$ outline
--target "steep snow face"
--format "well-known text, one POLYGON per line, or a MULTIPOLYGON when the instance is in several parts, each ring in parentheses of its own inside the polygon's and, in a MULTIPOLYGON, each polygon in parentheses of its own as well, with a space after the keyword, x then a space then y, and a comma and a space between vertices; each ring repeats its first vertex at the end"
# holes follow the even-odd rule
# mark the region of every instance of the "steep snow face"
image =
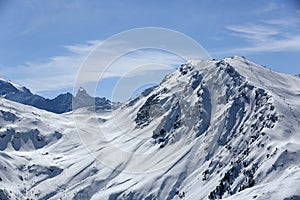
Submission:
MULTIPOLYGON (((160 85, 146 90, 140 95, 112 111, 102 109, 95 113, 88 108, 82 108, 71 113, 57 115, 1 99, 0 132, 2 170, 0 172, 0 197, 46 199, 219 199, 284 199, 300 197, 300 121, 300 81, 298 77, 276 73, 239 57, 233 57, 218 61, 190 61, 182 65, 173 73, 165 77, 160 85)), ((85 91, 79 91, 82 95, 86 97, 85 91)))

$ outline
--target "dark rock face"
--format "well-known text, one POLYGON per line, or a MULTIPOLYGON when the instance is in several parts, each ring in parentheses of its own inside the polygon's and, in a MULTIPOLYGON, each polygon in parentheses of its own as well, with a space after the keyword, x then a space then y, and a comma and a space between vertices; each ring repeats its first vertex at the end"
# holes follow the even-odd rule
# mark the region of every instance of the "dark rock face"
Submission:
POLYGON ((51 100, 49 104, 51 108, 51 110, 47 110, 56 113, 61 113, 68 112, 72 110, 72 106, 71 104, 73 96, 69 93, 64 93, 66 94, 61 94, 59 95, 55 98, 51 100))
POLYGON ((150 115, 150 111, 154 105, 158 104, 159 101, 158 100, 156 97, 158 96, 156 95, 152 95, 152 96, 148 98, 144 104, 140 109, 137 114, 135 121, 138 127, 142 128, 146 126, 150 123, 152 119, 150 115))
POLYGON ((1 87, 0 92, 1 97, 2 95, 6 95, 8 93, 17 93, 19 90, 12 85, 11 83, 4 81, 0 80, 0 89, 1 87))
POLYGON ((14 114, 10 112, 5 112, 7 111, 0 110, 0 112, 2 115, 4 120, 6 121, 15 122, 15 121, 17 118, 18 117, 14 114))
POLYGON ((39 149, 45 146, 51 141, 59 139, 62 137, 62 134, 58 132, 55 132, 46 137, 40 134, 40 131, 37 129, 32 129, 28 131, 21 132, 14 130, 16 129, 11 128, 4 131, 0 132, 0 149, 1 151, 5 150, 8 146, 10 143, 14 150, 19 151, 24 144, 28 143, 28 141, 32 141, 29 143, 33 143, 31 148, 35 149, 39 149))
POLYGON ((3 98, 23 104, 32 106, 40 109, 59 114, 71 111, 72 109, 72 104, 75 105, 74 109, 89 106, 93 106, 100 107, 106 109, 111 109, 111 103, 108 99, 96 97, 96 98, 89 96, 86 91, 82 88, 80 89, 75 97, 70 93, 61 94, 53 99, 47 99, 43 97, 38 95, 32 94, 30 90, 24 87, 20 88, 16 88, 13 84, 7 81, 0 79, 0 94, 3 98))

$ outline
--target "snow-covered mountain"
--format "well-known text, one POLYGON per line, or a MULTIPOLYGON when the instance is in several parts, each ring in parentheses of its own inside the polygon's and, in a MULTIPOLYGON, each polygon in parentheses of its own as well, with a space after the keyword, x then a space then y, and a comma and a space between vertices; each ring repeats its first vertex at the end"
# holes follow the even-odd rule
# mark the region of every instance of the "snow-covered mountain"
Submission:
POLYGON ((21 86, 10 81, 2 78, 0 78, 0 96, 6 99, 24 104, 33 106, 37 108, 59 114, 71 111, 72 109, 72 101, 76 102, 80 102, 82 97, 81 93, 85 93, 85 99, 89 97, 89 102, 81 102, 80 104, 76 103, 75 109, 82 107, 93 105, 103 108, 108 109, 106 108, 111 108, 111 103, 108 99, 104 98, 96 97, 94 98, 88 95, 86 91, 82 88, 80 89, 75 97, 70 93, 61 94, 53 99, 47 99, 41 96, 34 94, 32 94, 30 90, 25 87, 21 86))
MULTIPOLYGON (((0 111, 0 189, 0 199, 153 199, 275 199, 300 199, 300 79, 296 76, 277 73, 239 57, 233 57, 222 60, 202 61, 193 60, 182 65, 173 73, 166 76, 160 85, 146 90, 136 98, 129 101, 114 110, 100 109, 96 113, 87 107, 63 114, 56 114, 0 98, 0 111)), ((85 99, 85 92, 81 91, 80 97, 85 99)))

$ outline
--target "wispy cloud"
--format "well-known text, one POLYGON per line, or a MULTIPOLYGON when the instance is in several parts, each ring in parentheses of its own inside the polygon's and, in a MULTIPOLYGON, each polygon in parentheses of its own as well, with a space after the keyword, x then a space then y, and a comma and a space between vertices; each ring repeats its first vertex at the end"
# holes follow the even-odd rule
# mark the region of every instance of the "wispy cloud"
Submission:
POLYGON ((249 25, 231 25, 226 27, 226 29, 230 31, 230 34, 236 36, 244 38, 251 40, 262 42, 267 40, 271 37, 275 36, 279 34, 279 31, 276 29, 271 27, 259 25, 247 24, 249 25))
POLYGON ((234 49, 235 52, 242 52, 246 53, 257 52, 270 52, 291 51, 295 51, 300 50, 300 36, 295 35, 292 35, 288 36, 284 39, 270 39, 262 43, 248 47, 242 47, 234 49))
POLYGON ((215 54, 232 53, 236 54, 243 53, 245 54, 261 52, 278 52, 282 51, 287 52, 300 50, 300 36, 299 32, 300 30, 297 25, 299 25, 299 18, 291 18, 289 19, 270 19, 261 21, 257 24, 248 23, 240 25, 229 25, 225 27, 229 35, 236 37, 240 39, 245 42, 245 46, 238 46, 227 49, 213 53, 215 54))
POLYGON ((300 9, 296 10, 296 13, 299 18, 300 16, 300 9))
POLYGON ((69 45, 64 45, 63 47, 69 51, 76 54, 82 54, 87 55, 85 54, 91 51, 98 45, 102 42, 98 40, 90 40, 92 41, 87 41, 87 42, 83 44, 69 45))
POLYGON ((79 72, 74 86, 75 90, 80 86, 84 87, 91 93, 95 92, 95 87, 101 79, 116 78, 120 78, 123 80, 131 80, 121 84, 123 89, 119 92, 118 100, 124 100, 124 97, 128 97, 129 96, 124 94, 133 87, 142 84, 152 82, 159 83, 159 80, 167 73, 169 73, 186 60, 170 52, 160 49, 145 48, 139 49, 134 49, 131 45, 121 41, 116 41, 111 44, 100 45, 100 48, 96 48, 89 56, 89 57, 83 64, 79 72), (138 84, 134 81, 140 80, 138 84), (109 45, 106 49, 105 45, 109 45), (125 51, 127 48, 129 51, 125 51), (123 98, 121 98, 122 94, 123 98))
POLYGON ((260 7, 253 11, 258 15, 258 20, 251 20, 247 22, 240 24, 231 24, 225 26, 225 30, 228 35, 235 38, 235 42, 231 46, 226 49, 218 50, 216 52, 212 52, 212 54, 219 55, 226 53, 237 54, 270 53, 268 52, 292 52, 300 50, 300 19, 297 13, 294 9, 290 9, 289 4, 282 2, 270 2, 260 7), (275 15, 278 11, 278 17, 275 15), (283 15, 286 11, 287 15, 283 15), (291 12, 288 15, 288 11, 291 12))
POLYGON ((1 75, 5 77, 9 77, 15 81, 30 88, 33 92, 40 92, 44 91, 55 90, 72 87, 77 72, 80 66, 84 59, 88 54, 88 49, 82 50, 88 45, 91 49, 95 44, 88 43, 83 45, 74 45, 74 49, 66 48, 67 52, 66 53, 67 55, 54 56, 43 62, 30 61, 26 62, 22 65, 14 67, 1 68, 0 71, 1 75))
POLYGON ((269 12, 277 10, 283 7, 285 5, 273 2, 271 2, 267 4, 262 8, 257 11, 260 12, 269 12))
POLYGON ((263 20, 262 22, 269 25, 285 26, 295 26, 293 25, 297 26, 297 22, 299 22, 299 19, 293 18, 289 19, 273 19, 263 20))
POLYGON ((65 55, 54 56, 43 62, 39 62, 31 61, 16 67, 0 68, 0 74, 5 77, 9 77, 13 80, 29 88, 35 92, 55 91, 64 88, 72 88, 80 70, 81 75, 84 79, 79 83, 83 85, 88 82, 98 82, 100 78, 120 77, 124 76, 132 78, 135 76, 147 76, 147 71, 151 71, 159 73, 164 73, 173 69, 174 66, 184 62, 182 58, 164 51, 160 50, 147 49, 130 52, 118 58, 118 57, 108 66, 103 66, 104 61, 103 58, 116 52, 121 45, 127 45, 121 41, 110 44, 104 48, 96 48, 102 41, 89 41, 82 44, 68 45, 64 46, 66 51, 65 55), (86 70, 81 71, 83 65, 86 70), (90 58, 87 60, 87 55, 90 58))

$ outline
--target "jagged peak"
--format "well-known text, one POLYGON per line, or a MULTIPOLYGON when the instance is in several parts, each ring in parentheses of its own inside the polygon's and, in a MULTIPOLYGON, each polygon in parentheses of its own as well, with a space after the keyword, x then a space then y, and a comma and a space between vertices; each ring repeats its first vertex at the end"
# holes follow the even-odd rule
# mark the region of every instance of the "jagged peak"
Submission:
POLYGON ((82 87, 81 86, 78 90, 78 92, 86 92, 86 90, 82 87))
MULTIPOLYGON (((277 85, 277 82, 274 82, 274 80, 280 80, 281 83, 290 83, 285 85, 290 85, 288 84, 296 85, 299 79, 298 77, 273 71, 265 66, 257 64, 249 60, 242 56, 233 56, 231 57, 227 57, 223 59, 219 60, 215 59, 209 60, 189 60, 178 69, 180 71, 184 71, 184 73, 198 71, 201 73, 207 73, 209 68, 211 70, 222 68, 226 68, 225 69, 229 67, 236 72, 236 75, 243 77, 250 83, 253 85, 270 91, 274 87, 281 87, 281 84, 277 85)), ((296 87, 291 87, 294 88, 296 87)))
POLYGON ((89 95, 85 88, 81 87, 78 88, 80 89, 78 89, 75 97, 78 98, 82 98, 83 97, 88 98, 92 98, 91 95, 89 95))

